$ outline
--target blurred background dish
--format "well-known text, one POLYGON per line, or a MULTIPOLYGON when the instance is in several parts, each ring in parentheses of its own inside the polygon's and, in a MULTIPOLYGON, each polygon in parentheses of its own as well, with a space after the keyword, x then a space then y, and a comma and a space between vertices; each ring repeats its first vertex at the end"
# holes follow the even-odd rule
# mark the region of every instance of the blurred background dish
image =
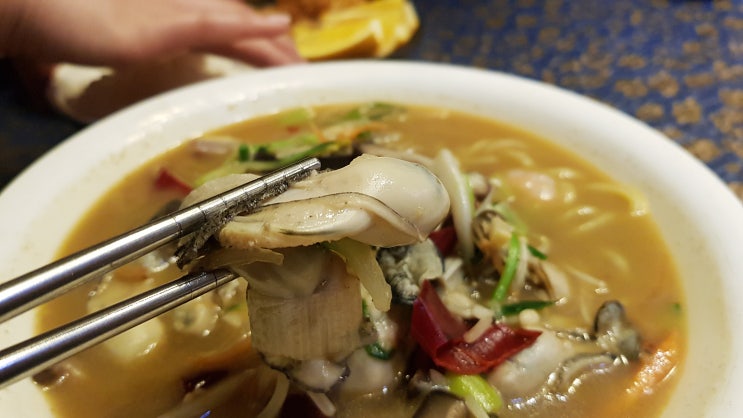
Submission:
MULTIPOLYGON (((228 76, 253 68, 240 61, 209 54, 188 53, 152 62, 130 65, 122 68, 94 67, 63 63, 51 66, 45 93, 52 107, 63 114, 79 122, 89 123, 148 97, 182 86, 212 78, 228 76)), ((257 5, 270 12, 277 9, 293 15, 292 36, 301 56, 308 61, 360 58, 385 58, 409 42, 418 28, 419 20, 413 4, 406 0, 367 0, 332 1, 291 0, 257 5)))
MULTIPOLYGON (((419 25, 412 39, 392 54, 390 58, 456 64, 497 70, 547 82, 600 100, 646 122, 685 148, 707 165, 740 196, 743 185, 743 124, 743 68, 741 46, 743 42, 743 5, 733 0, 702 1, 638 0, 598 3, 591 0, 560 1, 506 0, 409 0, 419 19, 419 25)), ((38 98, 44 97, 43 88, 25 79, 30 76, 27 71, 16 72, 10 62, 0 62, 0 142, 4 151, 0 155, 0 186, 5 184, 31 162, 55 144, 81 129, 84 125, 44 109, 38 98)), ((331 3, 342 8, 357 7, 361 0, 305 2, 311 16, 316 17, 331 3)))

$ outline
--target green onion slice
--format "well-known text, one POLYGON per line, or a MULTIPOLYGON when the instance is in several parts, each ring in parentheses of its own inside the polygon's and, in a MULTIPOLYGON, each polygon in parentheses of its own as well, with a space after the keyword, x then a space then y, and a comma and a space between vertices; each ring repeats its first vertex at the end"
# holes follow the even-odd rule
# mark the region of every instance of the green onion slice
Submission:
POLYGON ((508 247, 507 256, 504 269, 497 286, 493 294, 492 299, 495 302, 501 302, 507 297, 509 289, 515 275, 518 265, 520 257, 520 241, 518 236, 516 233, 512 233, 508 247))
POLYGON ((381 346, 379 342, 378 342, 364 346, 366 352, 372 357, 382 360, 389 360, 393 354, 393 350, 386 350, 381 346))
POLYGON ((527 246, 527 247, 530 253, 535 257, 541 260, 545 260, 547 259, 547 255, 536 248, 530 245, 527 246))
POLYGON ((464 399, 472 399, 476 402, 489 414, 494 414, 503 406, 503 401, 498 391, 492 386, 480 375, 464 375, 448 374, 449 385, 449 389, 452 394, 464 399))
POLYGON ((529 300, 522 301, 510 304, 502 305, 500 313, 505 316, 511 316, 516 315, 522 311, 529 309, 540 310, 550 306, 554 305, 554 301, 529 300))

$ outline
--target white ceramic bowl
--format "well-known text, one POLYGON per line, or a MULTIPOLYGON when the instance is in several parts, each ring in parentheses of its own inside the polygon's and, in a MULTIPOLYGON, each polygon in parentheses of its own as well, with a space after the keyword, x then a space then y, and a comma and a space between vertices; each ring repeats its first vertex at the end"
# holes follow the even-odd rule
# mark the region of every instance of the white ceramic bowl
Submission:
MULTIPOLYGON (((689 350, 681 380, 663 417, 735 417, 743 415, 743 351, 743 325, 735 320, 743 317, 743 209, 740 203, 713 173, 664 136, 631 118, 595 101, 540 83, 498 73, 440 65, 386 62, 352 62, 331 64, 317 64, 256 72, 201 84, 156 97, 110 117, 75 135, 32 165, 0 194, 0 280, 8 279, 50 261, 63 238, 100 195, 143 162, 204 131, 251 117, 294 106, 378 100, 445 107, 493 118, 521 127, 572 149, 619 180, 637 188, 647 195, 651 208, 681 271, 689 321, 689 350)), ((0 410, 3 416, 43 418, 51 417, 41 393, 27 379, 0 391, 0 410)), ((32 335, 32 314, 26 314, 0 326, 0 348, 32 335)))

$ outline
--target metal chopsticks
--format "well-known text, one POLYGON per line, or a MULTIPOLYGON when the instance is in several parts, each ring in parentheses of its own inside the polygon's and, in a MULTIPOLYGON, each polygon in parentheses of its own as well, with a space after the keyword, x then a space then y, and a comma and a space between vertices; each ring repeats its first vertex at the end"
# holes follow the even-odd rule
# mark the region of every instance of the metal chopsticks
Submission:
MULTIPOLYGON (((319 160, 312 158, 271 173, 190 207, 186 208, 136 229, 18 277, 0 285, 0 323, 58 296, 90 280, 125 264, 165 244, 195 231, 213 217, 238 208, 250 209, 259 201, 275 196, 285 191, 289 184, 302 179, 321 166, 319 160)), ((51 331, 0 351, 0 388, 43 369, 52 364, 128 329, 211 290, 235 278, 234 274, 225 270, 186 275, 172 282, 51 331)))
POLYGON ((235 274, 226 270, 216 270, 197 274, 190 274, 137 296, 126 300, 40 335, 0 351, 0 389, 23 378, 33 375, 60 361, 144 322, 156 316, 191 300, 236 278, 235 274))
POLYGON ((0 285, 0 323, 58 296, 90 280, 125 264, 167 243, 191 233, 213 216, 236 206, 258 199, 266 199, 281 193, 288 184, 305 177, 310 171, 321 167, 318 159, 312 158, 273 172, 255 180, 206 200, 198 204, 181 210, 114 238, 18 277, 0 285))

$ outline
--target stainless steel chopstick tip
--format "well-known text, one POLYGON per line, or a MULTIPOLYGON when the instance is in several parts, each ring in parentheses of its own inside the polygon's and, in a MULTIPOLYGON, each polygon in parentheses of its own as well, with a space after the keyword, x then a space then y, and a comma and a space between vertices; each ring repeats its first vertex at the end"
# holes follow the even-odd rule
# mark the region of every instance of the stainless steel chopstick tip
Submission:
MULTIPOLYGON (((306 177, 313 171, 320 168, 320 161, 316 158, 311 158, 277 170, 257 179, 159 219, 97 245, 76 253, 4 283, 0 284, 0 323, 5 321, 58 296, 90 280, 114 269, 168 243, 204 228, 216 231, 220 225, 209 221, 218 213, 227 214, 226 220, 235 214, 252 210, 262 201, 282 193, 290 184, 306 177)), ((190 258, 197 253, 201 244, 200 239, 194 241, 188 250, 190 258)))

